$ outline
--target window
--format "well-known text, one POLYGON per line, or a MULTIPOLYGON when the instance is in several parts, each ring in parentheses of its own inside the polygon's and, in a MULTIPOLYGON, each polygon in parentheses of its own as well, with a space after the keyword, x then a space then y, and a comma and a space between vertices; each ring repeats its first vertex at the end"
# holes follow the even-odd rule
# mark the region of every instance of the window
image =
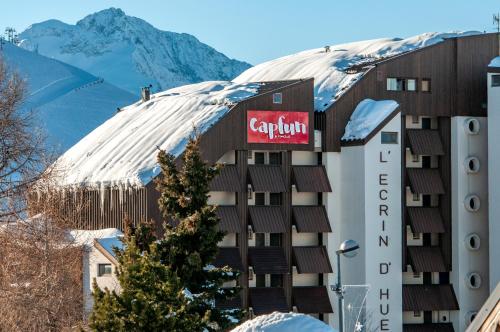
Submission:
POLYGON ((259 274, 257 275, 256 276, 256 287, 263 287, 267 286, 265 284, 265 274, 259 274))
POLYGON ((390 91, 404 91, 405 89, 405 83, 404 79, 396 78, 387 78, 387 90, 390 91))
POLYGON ((111 275, 112 273, 112 269, 111 264, 98 264, 98 275, 99 277, 107 275, 111 275))
POLYGON ((282 104, 282 93, 273 93, 273 103, 276 104, 282 104))
POLYGON ((427 117, 423 117, 425 118, 422 118, 422 129, 431 129, 431 127, 432 123, 431 118, 427 117))
POLYGON ((429 79, 422 79, 421 82, 421 91, 424 92, 431 92, 431 80, 429 79))
POLYGON ((491 86, 493 87, 497 87, 500 86, 500 75, 492 75, 492 82, 491 86))
POLYGON ((407 86, 407 91, 416 91, 417 89, 417 80, 415 79, 408 79, 407 81, 406 88, 407 86))
POLYGON ((282 203, 282 197, 281 193, 270 193, 270 204, 268 205, 280 206, 282 203))
POLYGON ((281 153, 279 152, 269 152, 269 164, 272 165, 281 165, 281 153))
POLYGON ((255 164, 265 164, 265 153, 263 152, 255 152, 254 154, 255 160, 255 164))
POLYGON ((420 238, 420 233, 412 233, 413 236, 412 236, 414 240, 419 240, 420 238))
POLYGON ((283 276, 278 274, 272 274, 270 277, 270 286, 273 287, 283 287, 283 276))
POLYGON ((381 135, 381 143, 384 144, 398 144, 398 133, 396 132, 382 132, 381 135))
POLYGON ((281 246, 281 241, 282 237, 280 233, 271 233, 270 236, 270 246, 281 246))
POLYGON ((414 311, 414 317, 421 317, 421 312, 419 311, 414 311))
POLYGON ((418 193, 414 193, 413 196, 413 201, 420 201, 420 195, 418 193))
POLYGON ((265 205, 265 193, 255 193, 255 205, 261 205, 259 206, 265 205))
POLYGON ((412 156, 412 161, 416 163, 417 162, 419 162, 420 158, 419 159, 419 155, 415 155, 417 154, 413 155, 412 156))
POLYGON ((419 116, 412 116, 412 123, 414 124, 418 124, 419 122, 419 116))
POLYGON ((258 247, 264 247, 265 245, 265 234, 263 233, 255 233, 255 246, 258 247))

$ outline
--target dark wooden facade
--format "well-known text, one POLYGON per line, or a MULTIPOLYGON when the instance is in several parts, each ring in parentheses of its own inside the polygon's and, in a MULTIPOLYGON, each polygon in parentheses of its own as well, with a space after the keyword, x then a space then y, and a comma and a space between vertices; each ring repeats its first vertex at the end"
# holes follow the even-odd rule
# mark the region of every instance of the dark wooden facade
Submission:
POLYGON ((448 117, 461 115, 480 116, 486 116, 486 78, 487 66, 493 57, 498 55, 499 43, 497 34, 482 34, 478 35, 448 39, 441 43, 394 57, 378 63, 366 72, 362 78, 346 92, 330 107, 326 111, 324 147, 326 151, 340 151, 341 139, 350 116, 358 103, 366 98, 395 100, 399 103, 402 115, 420 115, 448 117), (402 78, 431 79, 431 92, 409 91, 386 91, 386 77, 402 78))
MULTIPOLYGON (((252 150, 281 151, 280 171, 285 187, 282 196, 281 211, 285 228, 281 245, 285 258, 287 273, 283 273, 283 286, 272 291, 285 299, 287 311, 296 302, 292 277, 293 256, 292 237, 292 227, 294 220, 291 188, 295 181, 291 155, 293 151, 314 151, 314 128, 322 130, 322 152, 340 152, 343 145, 340 140, 350 116, 359 102, 366 98, 396 100, 400 105, 399 110, 402 114, 402 194, 403 218, 402 222, 403 256, 403 267, 413 262, 407 256, 406 225, 422 227, 432 233, 439 233, 440 261, 429 266, 439 266, 437 272, 446 273, 452 270, 451 205, 451 126, 450 117, 455 116, 486 116, 486 68, 490 60, 498 55, 499 43, 497 34, 483 34, 479 35, 449 39, 444 42, 382 61, 367 70, 366 74, 323 113, 314 113, 313 79, 291 81, 269 82, 253 97, 238 103, 226 115, 203 134, 201 141, 201 151, 207 161, 213 163, 229 151, 234 151, 236 161, 234 167, 239 177, 238 189, 233 191, 237 202, 235 207, 239 220, 239 225, 227 229, 238 230, 237 247, 243 270, 239 283, 243 287, 241 305, 246 308, 254 302, 263 313, 268 308, 284 308, 283 300, 274 306, 261 299, 266 290, 257 289, 249 290, 248 283, 249 249, 247 240, 250 221, 247 192, 250 181, 249 176, 248 153, 252 150), (439 228, 427 228, 424 222, 417 223, 420 213, 411 212, 412 220, 409 224, 405 198, 408 182, 405 161, 405 150, 408 145, 404 118, 411 115, 438 117, 438 134, 442 147, 438 152, 439 157, 438 174, 443 183, 444 192, 440 193, 438 206, 422 212, 435 216, 438 210, 439 228), (280 110, 309 112, 309 144, 301 145, 267 144, 248 144, 246 134, 246 114, 247 110, 280 110), (421 79, 431 79, 431 91, 386 91, 386 81, 388 77, 417 79, 419 89, 421 79), (274 104, 272 99, 275 92, 282 93, 282 104, 274 104)), ((129 189, 120 194, 119 188, 108 188, 102 191, 94 190, 81 190, 89 202, 85 215, 88 221, 86 228, 122 227, 123 218, 126 214, 136 223, 143 219, 152 219, 161 224, 162 219, 157 206, 158 195, 153 181, 143 188, 129 189)), ((312 227, 318 227, 318 234, 332 230, 324 222, 312 227)), ((427 252, 436 253, 436 248, 417 252, 419 260, 424 260, 427 252)), ((355 142, 344 145, 361 144, 366 142, 355 142)), ((322 289, 316 293, 324 294, 322 289)))

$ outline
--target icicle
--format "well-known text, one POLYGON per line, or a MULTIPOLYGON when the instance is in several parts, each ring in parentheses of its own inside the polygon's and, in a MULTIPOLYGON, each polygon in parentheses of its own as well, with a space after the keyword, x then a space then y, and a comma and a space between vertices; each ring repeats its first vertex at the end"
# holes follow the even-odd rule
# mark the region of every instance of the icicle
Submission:
POLYGON ((124 187, 122 183, 120 183, 118 187, 119 193, 119 203, 121 207, 123 204, 124 187))
POLYGON ((101 182, 99 190, 100 200, 100 207, 102 217, 104 215, 104 211, 105 195, 105 186, 103 182, 101 182))

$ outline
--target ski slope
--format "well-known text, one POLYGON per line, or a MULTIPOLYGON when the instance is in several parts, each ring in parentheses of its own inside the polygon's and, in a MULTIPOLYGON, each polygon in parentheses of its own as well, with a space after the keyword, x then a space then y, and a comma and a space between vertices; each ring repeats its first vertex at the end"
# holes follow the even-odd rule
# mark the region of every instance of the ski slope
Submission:
POLYGON ((35 118, 35 122, 46 134, 48 147, 56 152, 62 153, 75 144, 90 132, 115 114, 117 108, 135 102, 138 98, 132 94, 116 87, 84 71, 56 60, 47 58, 38 54, 24 50, 7 42, 0 51, 0 55, 8 65, 11 70, 17 71, 26 82, 27 92, 22 109, 33 111, 35 118))

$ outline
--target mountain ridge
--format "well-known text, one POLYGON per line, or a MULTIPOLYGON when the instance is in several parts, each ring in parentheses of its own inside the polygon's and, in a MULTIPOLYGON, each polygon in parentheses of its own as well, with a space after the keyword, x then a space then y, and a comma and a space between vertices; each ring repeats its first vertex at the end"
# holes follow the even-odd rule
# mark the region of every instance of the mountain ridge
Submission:
POLYGON ((70 64, 102 78, 119 87, 137 95, 141 86, 152 84, 155 91, 165 90, 177 86, 210 80, 230 80, 251 66, 250 64, 229 58, 190 34, 159 30, 149 23, 139 18, 126 15, 120 8, 110 8, 86 16, 73 25, 55 19, 33 24, 20 34, 20 47, 70 64))

